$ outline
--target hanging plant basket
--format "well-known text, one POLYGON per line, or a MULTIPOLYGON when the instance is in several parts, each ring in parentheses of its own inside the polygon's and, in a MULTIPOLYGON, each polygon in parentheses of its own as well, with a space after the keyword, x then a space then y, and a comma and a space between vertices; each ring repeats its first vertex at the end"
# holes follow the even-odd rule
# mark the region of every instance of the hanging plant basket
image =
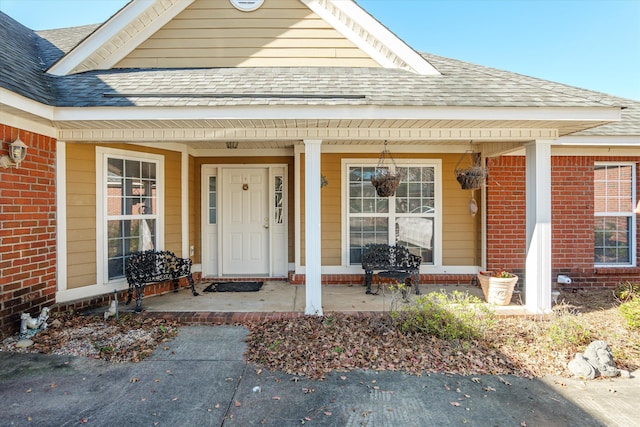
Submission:
POLYGON ((472 190, 481 188, 484 185, 488 175, 488 169, 482 166, 480 156, 472 151, 467 151, 461 158, 456 165, 454 171, 457 180, 461 186, 462 189, 467 189, 472 190), (461 165, 464 159, 468 159, 467 165, 461 165))
POLYGON ((460 183, 462 189, 477 189, 481 188, 484 184, 486 180, 488 174, 486 168, 479 166, 472 166, 474 167, 459 169, 455 169, 456 180, 460 183))
POLYGON ((394 174, 386 170, 377 170, 371 180, 372 184, 376 189, 376 193, 377 193, 379 197, 389 197, 394 195, 396 190, 400 183, 401 178, 398 174, 394 174))
POLYGON ((380 197, 388 197, 393 196, 402 179, 402 173, 399 172, 396 167, 395 162, 391 154, 387 149, 387 141, 384 142, 385 147, 383 151, 381 152, 379 161, 377 165, 374 173, 371 178, 371 184, 375 187, 377 195, 380 197), (389 166, 385 164, 387 157, 393 166, 393 171, 389 166))

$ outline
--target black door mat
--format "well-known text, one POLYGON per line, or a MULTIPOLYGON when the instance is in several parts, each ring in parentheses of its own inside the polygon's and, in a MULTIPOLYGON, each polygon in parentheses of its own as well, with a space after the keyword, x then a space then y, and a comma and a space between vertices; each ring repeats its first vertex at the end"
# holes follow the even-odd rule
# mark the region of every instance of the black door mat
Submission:
POLYGON ((202 292, 255 292, 259 290, 262 286, 264 282, 219 282, 208 285, 202 292))

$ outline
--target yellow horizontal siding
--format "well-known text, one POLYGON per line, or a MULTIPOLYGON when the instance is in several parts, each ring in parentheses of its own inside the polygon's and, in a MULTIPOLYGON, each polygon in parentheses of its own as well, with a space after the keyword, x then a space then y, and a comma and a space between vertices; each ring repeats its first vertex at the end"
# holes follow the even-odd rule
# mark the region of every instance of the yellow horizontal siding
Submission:
POLYGON ((73 289, 96 283, 96 197, 95 146, 90 144, 66 144, 66 174, 67 178, 66 187, 67 194, 66 203, 67 225, 67 289, 73 289))
POLYGON ((297 0, 266 1, 258 10, 251 12, 242 12, 235 9, 229 2, 197 0, 117 64, 115 68, 153 67, 160 68, 187 67, 231 67, 320 66, 379 67, 375 61, 321 18, 297 0))

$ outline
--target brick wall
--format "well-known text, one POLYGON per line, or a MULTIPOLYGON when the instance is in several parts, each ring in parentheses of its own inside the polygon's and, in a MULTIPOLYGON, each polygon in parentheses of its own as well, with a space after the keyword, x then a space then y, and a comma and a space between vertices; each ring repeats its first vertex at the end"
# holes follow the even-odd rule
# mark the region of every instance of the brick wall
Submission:
MULTIPOLYGON (((33 316, 37 316, 42 308, 54 303, 56 287, 56 216, 55 167, 54 162, 56 147, 55 139, 5 126, 0 124, 0 141, 14 141, 19 134, 20 138, 28 147, 26 159, 18 167, 0 168, 0 338, 16 332, 19 327, 21 312, 28 312, 33 316)), ((8 154, 8 143, 2 142, 0 149, 0 156, 8 154)))
POLYGON ((505 269, 521 276, 524 275, 526 243, 526 191, 525 181, 526 165, 524 156, 505 156, 488 159, 489 173, 487 183, 487 269, 492 270, 505 269))
MULTIPOLYGON (((558 274, 566 274, 573 279, 572 287, 612 287, 624 281, 640 281, 640 268, 594 268, 594 162, 640 162, 640 157, 610 157, 552 156, 552 275, 554 283, 558 274)), ((488 159, 489 175, 487 191, 487 268, 491 270, 503 268, 520 275, 524 273, 526 242, 525 179, 526 169, 525 156, 506 156, 488 159)), ((636 242, 640 240, 640 223, 637 229, 636 242)), ((636 186, 636 198, 640 197, 638 186, 636 186)))

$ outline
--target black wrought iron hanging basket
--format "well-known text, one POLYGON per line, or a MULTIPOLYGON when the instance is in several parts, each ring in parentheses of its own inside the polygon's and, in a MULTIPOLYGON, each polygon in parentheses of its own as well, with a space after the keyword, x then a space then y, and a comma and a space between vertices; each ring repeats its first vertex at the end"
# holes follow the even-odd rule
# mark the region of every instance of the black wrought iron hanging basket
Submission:
POLYGON ((393 196, 402 179, 402 173, 397 168, 394 160, 387 148, 387 141, 384 142, 384 150, 381 152, 379 160, 371 180, 372 185, 375 187, 377 195, 380 197, 388 197, 393 196))
POLYGON ((456 165, 454 171, 457 180, 461 186, 462 189, 468 189, 472 190, 481 188, 485 183, 488 176, 488 172, 487 168, 483 167, 481 158, 479 154, 469 150, 464 153, 456 165), (466 158, 467 164, 462 163, 466 158))

